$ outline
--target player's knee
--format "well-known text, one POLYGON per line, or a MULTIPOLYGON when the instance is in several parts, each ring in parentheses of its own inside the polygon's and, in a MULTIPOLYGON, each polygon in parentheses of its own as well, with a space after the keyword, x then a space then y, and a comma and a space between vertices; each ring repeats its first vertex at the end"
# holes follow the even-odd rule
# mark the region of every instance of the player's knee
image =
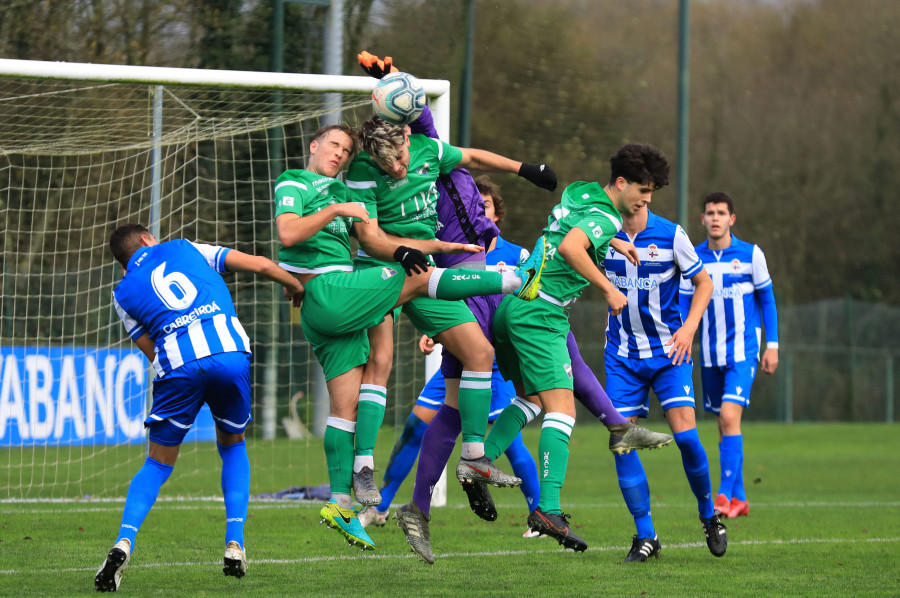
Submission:
POLYGON ((467 347, 466 355, 462 360, 467 370, 474 371, 489 371, 493 369, 494 353, 494 348, 486 339, 482 338, 480 342, 476 342, 467 347))

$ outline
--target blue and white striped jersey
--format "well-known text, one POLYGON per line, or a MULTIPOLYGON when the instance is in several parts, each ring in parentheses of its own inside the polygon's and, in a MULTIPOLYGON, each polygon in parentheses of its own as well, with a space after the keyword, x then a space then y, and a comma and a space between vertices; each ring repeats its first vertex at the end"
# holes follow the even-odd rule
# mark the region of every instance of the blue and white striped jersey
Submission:
POLYGON ((528 251, 522 247, 509 242, 498 236, 496 239, 496 245, 494 249, 486 254, 486 264, 495 266, 501 264, 515 268, 521 262, 527 259, 529 255, 528 251))
MULTIPOLYGON (((712 298, 702 320, 700 333, 701 363, 703 367, 722 366, 747 360, 759 358, 761 331, 761 318, 765 320, 767 341, 770 348, 777 348, 777 321, 772 283, 764 254, 758 246, 740 240, 732 234, 730 248, 712 251, 708 246, 708 239, 695 248, 713 282, 714 288, 712 298)), ((689 281, 683 281, 682 286, 682 302, 689 303, 694 291, 694 285, 689 281)))
POLYGON ((679 307, 680 278, 689 279, 701 270, 702 263, 684 230, 678 225, 651 212, 648 216, 647 227, 632 239, 621 229, 616 236, 634 244, 638 251, 641 264, 635 267, 622 255, 609 248, 604 263, 608 278, 628 298, 628 304, 619 316, 609 316, 607 330, 607 349, 622 357, 635 359, 666 355, 670 348, 664 345, 683 324, 679 307))
POLYGON ((156 355, 153 365, 159 378, 187 363, 213 354, 236 351, 250 353, 250 342, 237 317, 230 293, 220 273, 225 271, 224 261, 229 249, 179 239, 140 249, 129 260, 125 275, 113 291, 114 305, 130 337, 135 341, 146 333, 154 343, 156 355))

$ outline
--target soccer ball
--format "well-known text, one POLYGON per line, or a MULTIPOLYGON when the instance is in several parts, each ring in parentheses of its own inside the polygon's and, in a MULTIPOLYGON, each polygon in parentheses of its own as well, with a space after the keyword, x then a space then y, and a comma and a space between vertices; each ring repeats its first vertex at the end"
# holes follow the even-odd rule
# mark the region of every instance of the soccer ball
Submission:
POLYGON ((425 103, 425 96, 424 89, 418 79, 406 72, 389 73, 379 81, 372 93, 372 103, 375 113, 387 122, 396 125, 406 125, 417 119, 424 109, 425 103))

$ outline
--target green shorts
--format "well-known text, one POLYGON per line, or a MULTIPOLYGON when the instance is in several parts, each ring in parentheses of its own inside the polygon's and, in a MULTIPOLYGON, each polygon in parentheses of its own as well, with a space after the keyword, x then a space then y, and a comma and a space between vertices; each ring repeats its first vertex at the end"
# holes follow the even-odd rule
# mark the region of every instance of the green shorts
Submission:
POLYGON ((569 329, 568 315, 564 309, 541 299, 528 302, 512 296, 507 296, 502 301, 495 314, 492 327, 497 361, 501 373, 506 379, 523 384, 527 394, 534 394, 541 391, 563 388, 573 390, 572 368, 567 345, 569 329))
POLYGON ((379 324, 395 305, 400 295, 405 279, 403 271, 384 266, 351 272, 330 272, 314 277, 306 286, 306 292, 301 308, 301 322, 306 338, 311 344, 328 380, 347 372, 368 360, 369 346, 367 331, 370 327, 379 324))
POLYGON ((414 299, 403 306, 403 311, 417 329, 422 333, 432 338, 445 330, 464 323, 477 321, 469 307, 462 300, 452 301, 433 299, 427 296, 414 299))
MULTIPOLYGON (((364 257, 358 257, 354 258, 353 263, 354 271, 367 269, 375 267, 389 267, 398 271, 401 271, 402 267, 398 262, 387 262, 368 256, 364 257)), ((396 324, 399 319, 403 306, 397 306, 392 313, 393 323, 396 324)))

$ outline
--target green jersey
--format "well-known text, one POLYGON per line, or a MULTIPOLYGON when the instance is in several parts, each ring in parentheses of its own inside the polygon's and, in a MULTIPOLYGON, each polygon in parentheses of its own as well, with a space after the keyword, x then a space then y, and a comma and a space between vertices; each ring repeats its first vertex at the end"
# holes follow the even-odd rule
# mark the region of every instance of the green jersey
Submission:
MULTIPOLYGON (((308 239, 289 247, 280 246, 278 257, 282 266, 291 271, 301 273, 319 273, 337 270, 353 271, 349 239, 352 218, 337 217, 308 239)), ((281 214, 294 213, 302 217, 311 215, 333 204, 353 201, 346 186, 336 179, 306 170, 287 170, 277 179, 275 188, 276 218, 281 214)))
POLYGON ((438 191, 436 184, 438 177, 453 170, 462 159, 461 149, 420 134, 411 134, 410 139, 410 164, 405 179, 397 180, 378 167, 370 155, 364 152, 359 154, 350 165, 347 177, 347 184, 356 201, 363 203, 372 218, 377 218, 379 225, 384 231, 400 237, 429 240, 435 239, 438 191))
POLYGON ((622 227, 622 217, 601 185, 595 182, 574 182, 564 190, 561 201, 552 211, 544 231, 544 238, 548 242, 546 263, 541 279, 541 295, 546 295, 562 303, 577 299, 589 282, 575 271, 562 257, 555 256, 560 244, 568 232, 575 228, 582 228, 593 246, 587 250, 591 260, 598 266, 605 257, 609 243, 622 227))

